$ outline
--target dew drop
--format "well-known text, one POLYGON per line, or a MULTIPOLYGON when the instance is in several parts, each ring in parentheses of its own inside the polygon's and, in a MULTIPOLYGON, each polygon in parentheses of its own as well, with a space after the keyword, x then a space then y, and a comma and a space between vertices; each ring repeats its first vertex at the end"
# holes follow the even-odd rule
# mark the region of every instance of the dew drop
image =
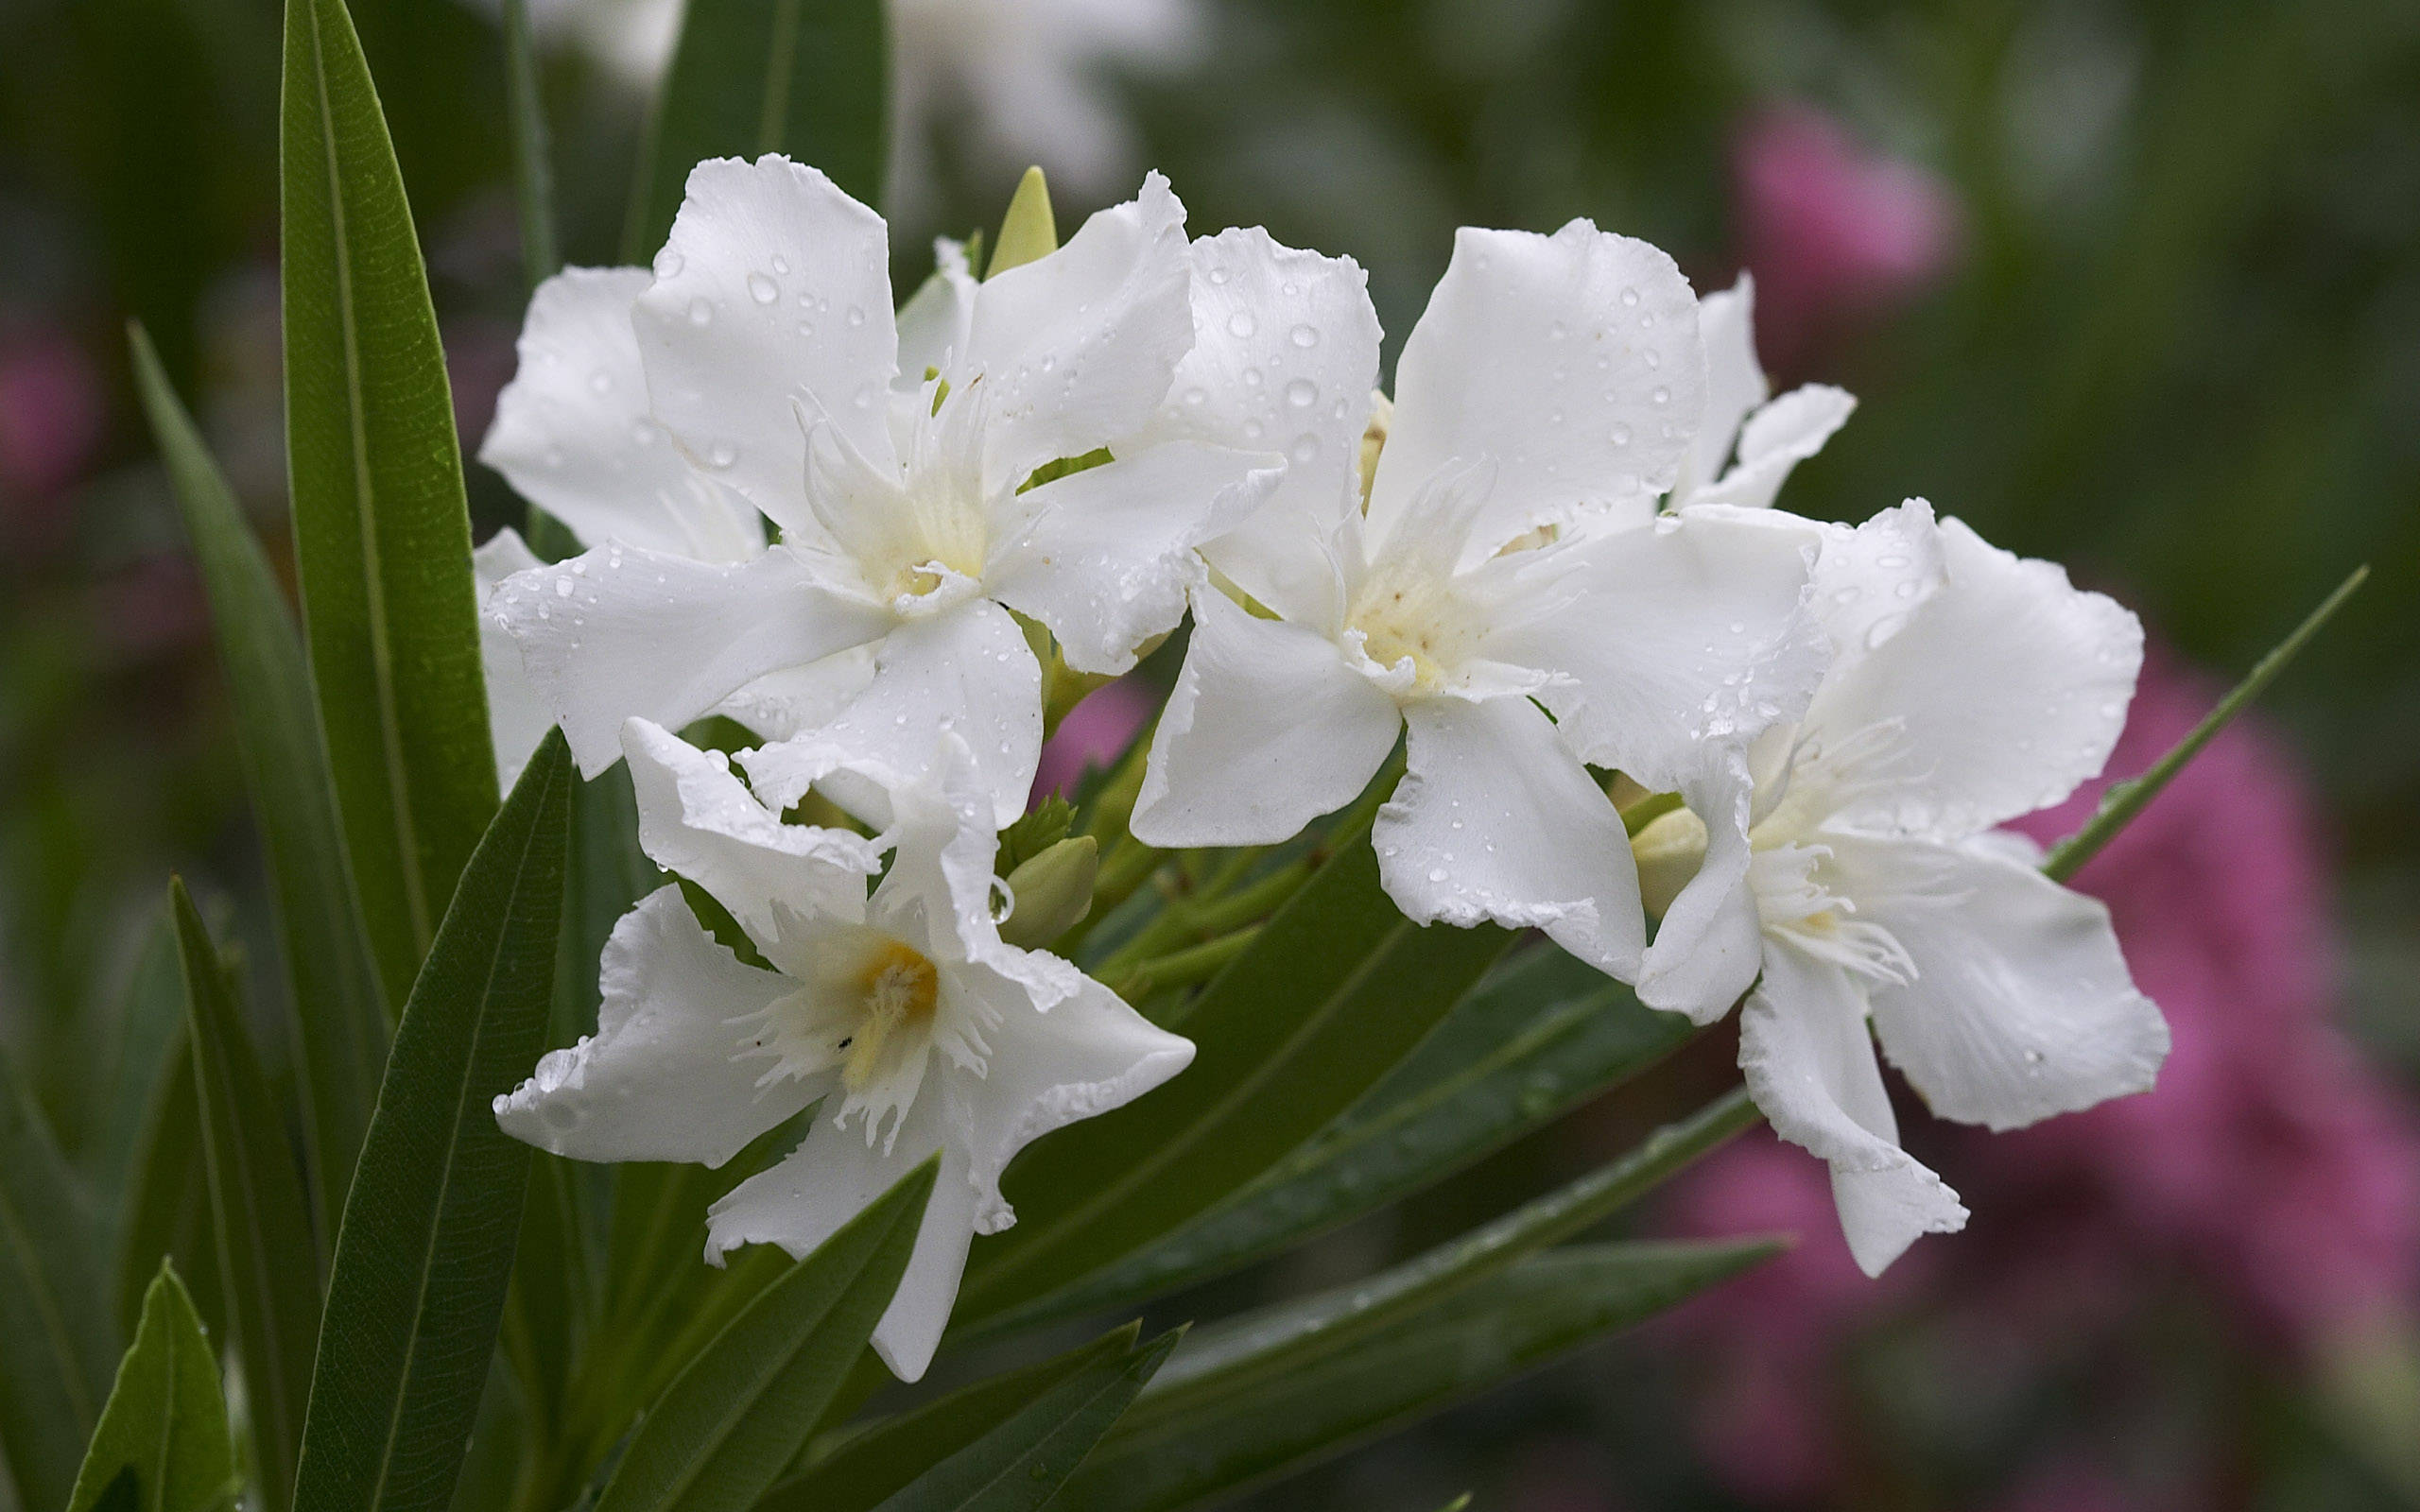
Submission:
POLYGON ((747 277, 747 285, 752 299, 759 304, 770 304, 779 298, 779 287, 772 278, 761 273, 752 272, 747 277))
POLYGON ((715 468, 728 468, 735 464, 738 455, 736 447, 727 440, 717 440, 709 449, 708 460, 715 468))
POLYGON ((862 327, 867 318, 865 310, 861 306, 851 305, 846 312, 846 322, 851 328, 862 327))
POLYGON ((1312 325, 1305 323, 1294 325, 1289 336, 1293 344, 1299 348, 1307 349, 1317 346, 1321 338, 1319 331, 1312 325))
POLYGON ((1306 464, 1315 460, 1319 455, 1322 443, 1319 437, 1306 434, 1298 438, 1291 449, 1289 455, 1292 461, 1298 464, 1306 464))
POLYGON ((1445 868, 1431 868, 1427 873, 1427 880, 1432 883, 1443 883, 1449 875, 1445 868))
POLYGON ((555 581, 555 588, 558 597, 570 598, 576 587, 569 576, 559 576, 555 581))
POLYGON ((1242 430, 1247 438, 1257 439, 1263 435, 1265 427, 1260 421, 1254 419, 1245 421, 1242 430))
POLYGON ((1297 378, 1288 384, 1285 392, 1288 404, 1294 406, 1306 408, 1316 403, 1318 396, 1317 386, 1309 380, 1297 378))
POLYGON ((1191 406, 1198 406, 1207 402, 1207 390, 1198 386, 1187 389, 1184 396, 1184 403, 1191 406))
POLYGON ((1250 311, 1239 310, 1231 315, 1227 322, 1227 328, 1231 335, 1238 338, 1250 337, 1256 331, 1256 320, 1250 311))
POLYGON ((1658 386, 1652 391, 1651 397, 1654 404, 1663 404, 1669 402, 1670 394, 1668 387, 1662 386, 1658 386))
POLYGON ((1257 367, 1248 367, 1242 371, 1241 378, 1247 387, 1258 387, 1264 383, 1264 375, 1257 367))
POLYGON ((678 277, 684 266, 684 259, 679 251, 667 246, 659 252, 654 261, 653 266, 655 274, 659 279, 668 280, 678 277))
POLYGON ((1619 299, 1622 304, 1627 307, 1634 307, 1639 304, 1641 296, 1635 287, 1626 287, 1620 291, 1619 299))
POLYGON ((1645 366, 1651 370, 1660 368, 1662 358, 1659 351, 1650 348, 1643 351, 1642 355, 1645 366))
POLYGON ((1626 447, 1632 441, 1632 429, 1625 423, 1616 423, 1610 432, 1610 439, 1616 447, 1626 447))
POLYGON ((1222 266, 1211 270, 1208 275, 1209 282, 1215 285, 1222 286, 1231 281, 1233 275, 1231 269, 1222 266))
POLYGON ((691 300, 687 312, 690 322, 696 326, 704 327, 712 321, 714 314, 712 303, 701 297, 691 300))

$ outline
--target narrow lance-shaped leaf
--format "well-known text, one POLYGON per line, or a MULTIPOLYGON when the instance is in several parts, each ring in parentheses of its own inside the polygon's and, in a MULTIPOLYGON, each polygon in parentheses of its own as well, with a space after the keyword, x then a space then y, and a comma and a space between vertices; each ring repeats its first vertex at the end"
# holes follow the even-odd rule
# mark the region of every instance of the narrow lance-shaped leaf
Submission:
POLYGON ((51 1133, 4 1050, 0 1052, 0 1442, 20 1505, 30 1509, 65 1505, 78 1474, 81 1447, 93 1430, 107 1392, 119 1334, 108 1303, 105 1270, 88 1206, 51 1133))
POLYGON ((935 1466, 1003 1426, 1063 1383, 1081 1376, 1102 1383, 1116 1378, 1139 1347, 1140 1322, 1128 1324, 1066 1352, 1022 1368, 999 1373, 852 1434, 844 1430, 836 1446, 818 1445, 812 1468, 779 1484, 758 1503, 757 1512, 868 1512, 908 1485, 926 1467, 935 1466))
POLYGON ((1409 1195, 1658 1061, 1695 1031, 1685 1018, 1643 1008, 1629 990, 1559 950, 1542 946, 1525 951, 1456 1008, 1409 1058, 1331 1125, 1220 1207, 1045 1303, 986 1324, 985 1333, 1035 1318, 1124 1308, 1212 1279, 1409 1195))
POLYGON ((222 1290, 232 1343, 242 1363, 251 1438, 267 1512, 283 1512, 290 1505, 320 1311, 320 1276, 303 1187, 283 1125, 281 1107, 263 1074, 216 951, 182 881, 171 880, 170 896, 184 970, 197 1107, 222 1290))
POLYGON ((404 1000, 454 885, 498 802, 475 617, 468 513, 447 376, 409 207, 372 82, 343 0, 286 0, 282 113, 283 306, 289 474, 306 639, 337 802, 366 925, 390 1003, 404 1000))
POLYGON ((598 1503, 598 1512, 741 1512, 752 1506, 796 1455, 869 1341, 907 1266, 938 1171, 938 1157, 925 1161, 842 1227, 740 1313, 682 1370, 641 1423, 598 1503))
POLYGON ((1615 1214, 1705 1153, 1755 1123, 1760 1116, 1743 1088, 1737 1088, 1692 1115, 1660 1128, 1625 1156, 1471 1231, 1352 1286, 1271 1307, 1205 1331, 1164 1376, 1141 1416, 1172 1413, 1255 1389, 1255 1384, 1286 1378, 1322 1358, 1361 1348, 1541 1248, 1576 1235, 1615 1214))
POLYGON ((92 1512, 125 1471, 133 1471, 133 1507, 142 1512, 214 1512, 233 1507, 238 1487, 234 1451, 218 1366, 190 1297, 172 1265, 164 1262, 146 1294, 135 1340, 119 1365, 112 1390, 83 1460, 68 1512, 92 1512))
POLYGON ((1052 1500, 1155 1374, 1184 1334, 1182 1328, 1160 1336, 1108 1364, 1074 1374, 1036 1396, 1004 1422, 921 1473, 880 1504, 883 1512, 1035 1512, 1052 1500))
POLYGON ((501 0, 500 12, 509 112, 511 122, 515 189, 526 283, 532 290, 562 266, 555 224, 549 142, 529 14, 529 0, 501 0))
POLYGON ((1200 1050, 1187 1073, 1146 1098, 1039 1141, 1009 1172, 1006 1192, 1020 1220, 1003 1234, 977 1241, 959 1306, 959 1320, 970 1324, 1047 1295, 1178 1228, 1255 1178, 1324 1125, 1405 1057, 1511 944, 1513 935, 1489 924, 1467 930, 1409 925, 1379 887, 1375 856, 1364 838, 1336 854, 1272 919, 1188 1009, 1183 1027, 1200 1050))
POLYGON ((888 150, 889 35, 882 0, 690 0, 648 138, 642 147, 624 244, 624 261, 642 262, 666 238, 691 166, 705 158, 782 153, 823 170, 846 193, 879 209, 888 150))
POLYGON ((1054 215, 1044 172, 1038 165, 1028 167, 1012 195, 984 276, 988 278, 1042 258, 1056 249, 1058 242, 1054 215))
POLYGON ((150 1280, 164 1261, 173 1262, 207 1330, 224 1332, 216 1246, 189 1038, 182 1024, 185 1013, 181 964, 171 961, 178 973, 179 1023, 172 1060, 158 1086, 132 1162, 121 1206, 117 1249, 113 1269, 113 1313, 128 1332, 135 1328, 150 1280))
POLYGON ((2282 642, 2256 663, 2250 673, 2186 736, 2139 777, 2109 785, 2096 813, 2083 828, 2052 848, 2042 869, 2057 882, 2069 879, 2133 819, 2203 747, 2279 675, 2367 578, 2368 567, 2358 567, 2282 642))
POLYGON ((313 1512, 408 1512, 447 1507, 493 1350, 523 1211, 531 1151, 496 1125, 492 1104, 526 1075, 541 1051, 551 1003, 573 777, 566 744, 556 730, 539 747, 468 866, 405 1011, 338 1235, 297 1479, 298 1503, 313 1512))
POLYGON ((337 1212, 375 1096, 386 1052, 389 1010, 360 917, 302 642, 273 571, 218 468, 169 384, 143 330, 130 333, 138 388, 170 474, 209 599, 214 631, 229 687, 255 820, 261 834, 301 1045, 305 1125, 320 1212, 337 1212))
POLYGON ((1054 1512, 1155 1512, 1201 1504, 1270 1482, 1516 1378, 1681 1302, 1778 1251, 1776 1240, 1703 1244, 1622 1244, 1579 1246, 1534 1255, 1365 1347, 1329 1355, 1248 1393, 1146 1418, 1149 1392, 1053 1502, 1054 1512))

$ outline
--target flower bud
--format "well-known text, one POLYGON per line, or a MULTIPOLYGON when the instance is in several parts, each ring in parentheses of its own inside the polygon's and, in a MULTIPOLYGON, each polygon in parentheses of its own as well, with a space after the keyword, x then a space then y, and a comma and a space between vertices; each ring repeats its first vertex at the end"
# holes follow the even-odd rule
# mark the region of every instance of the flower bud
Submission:
POLYGON ((1637 867, 1642 901, 1649 915, 1661 919, 1684 886, 1694 877, 1706 853, 1707 832, 1702 819, 1686 808, 1677 808, 1651 820, 1631 839, 1637 867))
POLYGON ((1098 857, 1097 840, 1088 834, 1063 839, 1015 868, 1006 881, 1014 902, 1011 914, 1000 925, 1001 937, 1009 944, 1027 949, 1043 949, 1085 918, 1091 909, 1098 857))

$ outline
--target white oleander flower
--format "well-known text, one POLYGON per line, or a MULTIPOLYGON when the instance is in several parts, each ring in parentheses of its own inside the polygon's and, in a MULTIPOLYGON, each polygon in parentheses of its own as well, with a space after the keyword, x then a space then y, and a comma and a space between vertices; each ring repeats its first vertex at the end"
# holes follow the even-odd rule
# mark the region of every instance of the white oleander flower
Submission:
MULTIPOLYGON (((700 163, 649 284, 629 306, 650 402, 648 415, 706 481, 745 500, 781 528, 778 543, 742 561, 710 564, 680 551, 612 541, 568 562, 518 575, 496 592, 490 611, 519 642, 530 680, 558 717, 586 775, 613 765, 627 717, 677 728, 741 697, 749 723, 775 737, 814 730, 902 771, 929 759, 944 728, 965 739, 1003 824, 1023 810, 1041 745, 1040 668, 1011 609, 1046 626, 1078 670, 1116 674, 1183 617, 1193 546, 1252 511, 1282 475, 1279 456, 1145 433, 1193 335, 1183 207, 1156 174, 1133 201, 1098 214, 1057 251, 977 285, 959 257, 893 319, 884 222, 813 169, 771 157, 700 163), (1037 471, 1106 450, 1115 458, 1040 482, 1037 471)), ((802 761, 778 744, 751 753, 750 774, 777 806, 803 794, 802 761)), ((850 779, 834 795, 885 824, 880 790, 850 779)))
MULTIPOLYGON (((1236 232, 1197 247, 1197 343, 1164 424, 1288 449, 1295 459, 1279 492, 1203 556, 1268 617, 1199 584, 1190 653, 1161 721, 1132 826, 1137 837, 1167 847, 1273 843, 1358 794, 1409 727, 1408 772, 1374 832, 1385 888, 1412 919, 1535 926, 1601 970, 1639 982, 1650 1002, 1708 1017, 1729 1005, 1693 966, 1695 922, 1733 881, 1713 866, 1649 948, 1622 820, 1586 764, 1618 768, 1653 789, 1706 794, 1743 788, 1747 744, 1772 723, 1795 717, 1821 675, 1825 648, 1806 602, 1815 533, 1776 531, 1765 516, 1712 507, 1656 516, 1694 437, 1706 383, 1695 297, 1668 256, 1578 220, 1552 236, 1465 229, 1426 314, 1409 338, 1364 518, 1357 472, 1377 341, 1357 269, 1236 232), (1587 516, 1585 534, 1556 533, 1587 516)), ((1725 863, 1746 868, 1745 808, 1725 863)))
MULTIPOLYGON (((2050 882, 2030 842, 1995 826, 2062 799, 2101 767, 2123 724, 2143 648, 2138 621, 2108 597, 2073 589, 2055 564, 2015 558, 1913 500, 1854 529, 1830 527, 1817 572, 1818 603, 1838 656, 1802 721, 1760 737, 1753 752, 1752 864, 1728 925, 1756 937, 1763 976, 1742 1009, 1740 1060, 1753 1096, 1779 1133, 1829 1161, 1841 1226, 1859 1265, 1876 1275, 1923 1232, 1961 1228, 1967 1214, 1952 1190, 1901 1149, 1876 1058, 1875 1040, 1939 1116, 2004 1130, 2150 1087, 2169 1045, 2164 1019, 2133 984, 2103 904, 2050 882)), ((1704 823, 1684 809, 1649 824, 1635 843, 1651 902, 1674 896, 1706 850, 1704 823)))
POLYGON ((871 842, 850 832, 781 824, 719 761, 641 719, 625 735, 647 853, 721 902, 774 970, 747 966, 702 930, 675 885, 656 891, 618 923, 602 956, 599 1033, 542 1058, 532 1078, 494 1104, 501 1126, 525 1142, 577 1160, 725 1162, 759 1135, 821 1101, 804 1143, 781 1162, 741 1183, 709 1211, 708 1261, 746 1243, 773 1243, 801 1257, 937 1150, 942 1163, 907 1273, 872 1342, 903 1381, 921 1377, 948 1321, 972 1236, 1014 1223, 997 1183, 1011 1158, 1043 1133, 1125 1104, 1177 1074, 1193 1057, 1191 1042, 1159 1029, 1063 958, 1005 945, 992 917, 995 837, 989 794, 956 735, 913 775, 825 750, 823 765, 885 788, 892 827, 871 842), (886 849, 893 859, 869 898, 866 885, 886 849))

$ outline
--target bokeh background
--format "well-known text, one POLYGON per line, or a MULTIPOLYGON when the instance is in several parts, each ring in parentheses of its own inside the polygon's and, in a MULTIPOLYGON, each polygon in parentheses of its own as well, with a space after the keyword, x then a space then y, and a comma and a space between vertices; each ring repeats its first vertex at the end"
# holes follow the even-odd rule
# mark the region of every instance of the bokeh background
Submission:
MULTIPOLYGON (((1911 1143, 1975 1208, 1966 1234, 1927 1240, 1878 1285, 1858 1276, 1835 1235, 1820 1167, 1758 1135, 1707 1161, 1641 1222, 1669 1231, 1800 1230, 1795 1252, 1684 1315, 1270 1495, 1268 1503, 1418 1512, 1458 1490, 1524 1512, 1665 1507, 2284 1508, 2420 1505, 2420 7, 2410 0, 896 0, 893 253, 902 288, 930 268, 929 236, 993 223, 1027 161, 1049 169, 1063 226, 1163 167, 1204 231, 1241 223, 1361 262, 1395 350, 1464 222, 1549 230, 1576 215, 1666 246, 1704 289, 1754 270, 1764 358, 1778 380, 1842 383, 1864 405, 1783 501, 1802 513, 1852 520, 1913 493, 2138 607, 2156 647, 2115 773, 2138 771, 2355 563, 2373 565, 2370 586, 2273 694, 2079 879, 2112 902, 2139 978, 2173 1020, 2177 1052, 2154 1093, 1999 1140, 1939 1127, 1906 1104, 1911 1143)), ((143 318, 271 541, 285 537, 276 292, 277 8, 272 0, 0 0, 0 1032, 74 1141, 90 1063, 174 866, 247 919, 260 883, 200 595, 126 378, 123 321, 143 318)), ((354 0, 427 249, 465 436, 475 438, 510 369, 523 288, 510 197, 499 43, 493 14, 456 0, 354 0)), ((567 248, 576 262, 617 261, 633 147, 678 11, 657 0, 539 0, 567 248)), ((1720 1082, 1730 1047, 1710 1039, 1649 1080, 1418 1201, 1218 1290, 1205 1305, 1357 1272, 1584 1165, 1720 1082)), ((519 512, 498 479, 473 470, 481 533, 519 512)), ((2029 824, 2052 838, 2083 809, 2029 824)))

